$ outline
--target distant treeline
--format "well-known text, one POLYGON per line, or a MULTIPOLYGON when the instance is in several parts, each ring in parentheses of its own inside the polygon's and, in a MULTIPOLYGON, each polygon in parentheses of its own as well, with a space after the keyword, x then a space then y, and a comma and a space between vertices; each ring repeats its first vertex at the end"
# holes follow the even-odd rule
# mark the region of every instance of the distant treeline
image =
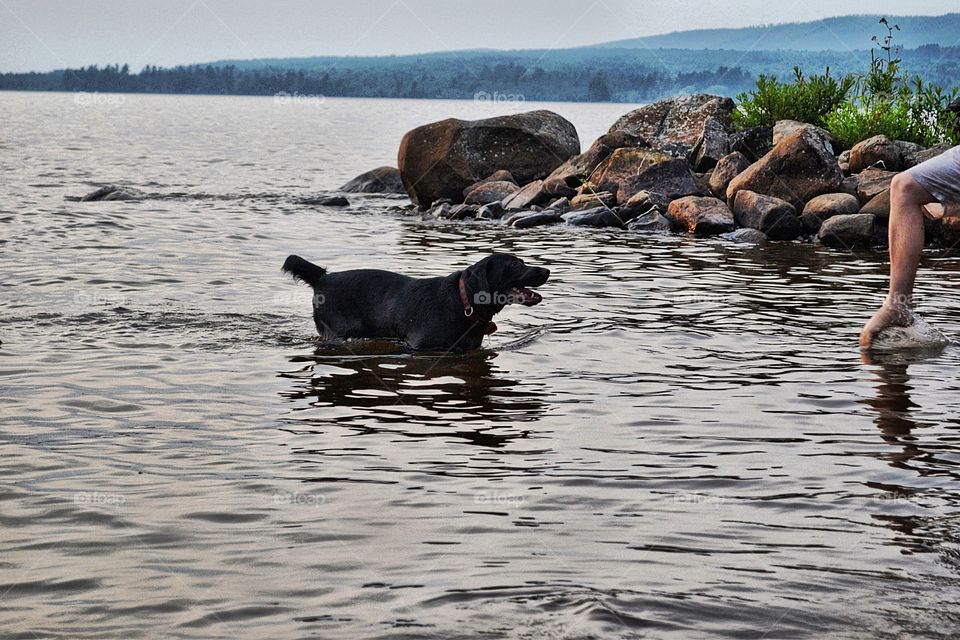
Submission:
MULTIPOLYGON (((135 73, 126 65, 94 66, 41 73, 0 73, 0 89, 62 91, 255 95, 289 94, 358 97, 574 101, 646 102, 670 95, 702 91, 731 96, 752 88, 759 74, 777 74, 790 79, 795 64, 813 73, 828 66, 837 74, 866 71, 869 66, 869 51, 841 52, 756 51, 660 49, 654 50, 584 48, 546 51, 471 51, 371 58, 310 58, 223 62, 167 68, 149 66, 135 73)), ((904 68, 944 87, 955 86, 960 75, 960 48, 931 45, 904 52, 904 68)))

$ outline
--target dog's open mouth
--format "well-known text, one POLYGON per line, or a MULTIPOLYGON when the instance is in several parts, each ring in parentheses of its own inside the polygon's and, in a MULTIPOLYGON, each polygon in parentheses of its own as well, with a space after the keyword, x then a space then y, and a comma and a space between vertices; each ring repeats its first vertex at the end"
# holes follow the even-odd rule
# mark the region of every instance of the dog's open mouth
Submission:
POLYGON ((533 306, 538 304, 543 300, 542 296, 535 291, 524 287, 514 287, 510 292, 513 303, 521 304, 525 306, 533 306))

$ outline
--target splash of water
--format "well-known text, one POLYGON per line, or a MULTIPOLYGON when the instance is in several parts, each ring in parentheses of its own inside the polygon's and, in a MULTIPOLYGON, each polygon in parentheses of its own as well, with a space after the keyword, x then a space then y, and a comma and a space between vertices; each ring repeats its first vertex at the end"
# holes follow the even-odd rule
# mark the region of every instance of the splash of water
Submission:
POLYGON ((882 331, 873 342, 872 348, 878 350, 924 349, 942 347, 951 343, 950 339, 941 331, 929 323, 925 318, 914 312, 910 312, 909 324, 906 326, 890 327, 882 331))

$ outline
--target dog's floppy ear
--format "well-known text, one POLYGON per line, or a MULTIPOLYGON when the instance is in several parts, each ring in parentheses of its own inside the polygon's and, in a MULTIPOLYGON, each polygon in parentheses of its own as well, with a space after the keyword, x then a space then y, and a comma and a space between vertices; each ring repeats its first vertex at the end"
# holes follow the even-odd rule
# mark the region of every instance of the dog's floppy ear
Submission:
POLYGON ((463 278, 468 294, 470 305, 482 305, 491 303, 493 292, 490 284, 488 270, 490 259, 485 258, 467 268, 463 272, 463 278))

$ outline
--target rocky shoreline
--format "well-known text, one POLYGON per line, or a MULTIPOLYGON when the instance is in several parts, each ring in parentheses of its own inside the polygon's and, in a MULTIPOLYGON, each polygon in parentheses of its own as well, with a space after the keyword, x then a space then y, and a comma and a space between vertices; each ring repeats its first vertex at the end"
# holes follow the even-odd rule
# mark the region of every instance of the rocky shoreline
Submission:
MULTIPOLYGON (((828 131, 804 123, 782 120, 774 126, 735 131, 731 116, 736 106, 729 98, 697 93, 663 100, 627 113, 583 153, 574 125, 551 111, 536 111, 474 121, 450 119, 421 126, 407 133, 400 144, 397 169, 384 166, 362 175, 342 187, 347 192, 407 193, 416 208, 434 218, 454 220, 474 219, 494 221, 516 229, 555 224, 619 228, 646 233, 687 233, 699 236, 722 235, 749 242, 805 240, 843 249, 885 246, 890 204, 889 187, 895 174, 947 150, 949 144, 930 148, 877 136, 844 150, 828 131)), ((927 243, 954 242, 960 234, 952 220, 942 220, 942 210, 932 206, 927 226, 927 243)))

